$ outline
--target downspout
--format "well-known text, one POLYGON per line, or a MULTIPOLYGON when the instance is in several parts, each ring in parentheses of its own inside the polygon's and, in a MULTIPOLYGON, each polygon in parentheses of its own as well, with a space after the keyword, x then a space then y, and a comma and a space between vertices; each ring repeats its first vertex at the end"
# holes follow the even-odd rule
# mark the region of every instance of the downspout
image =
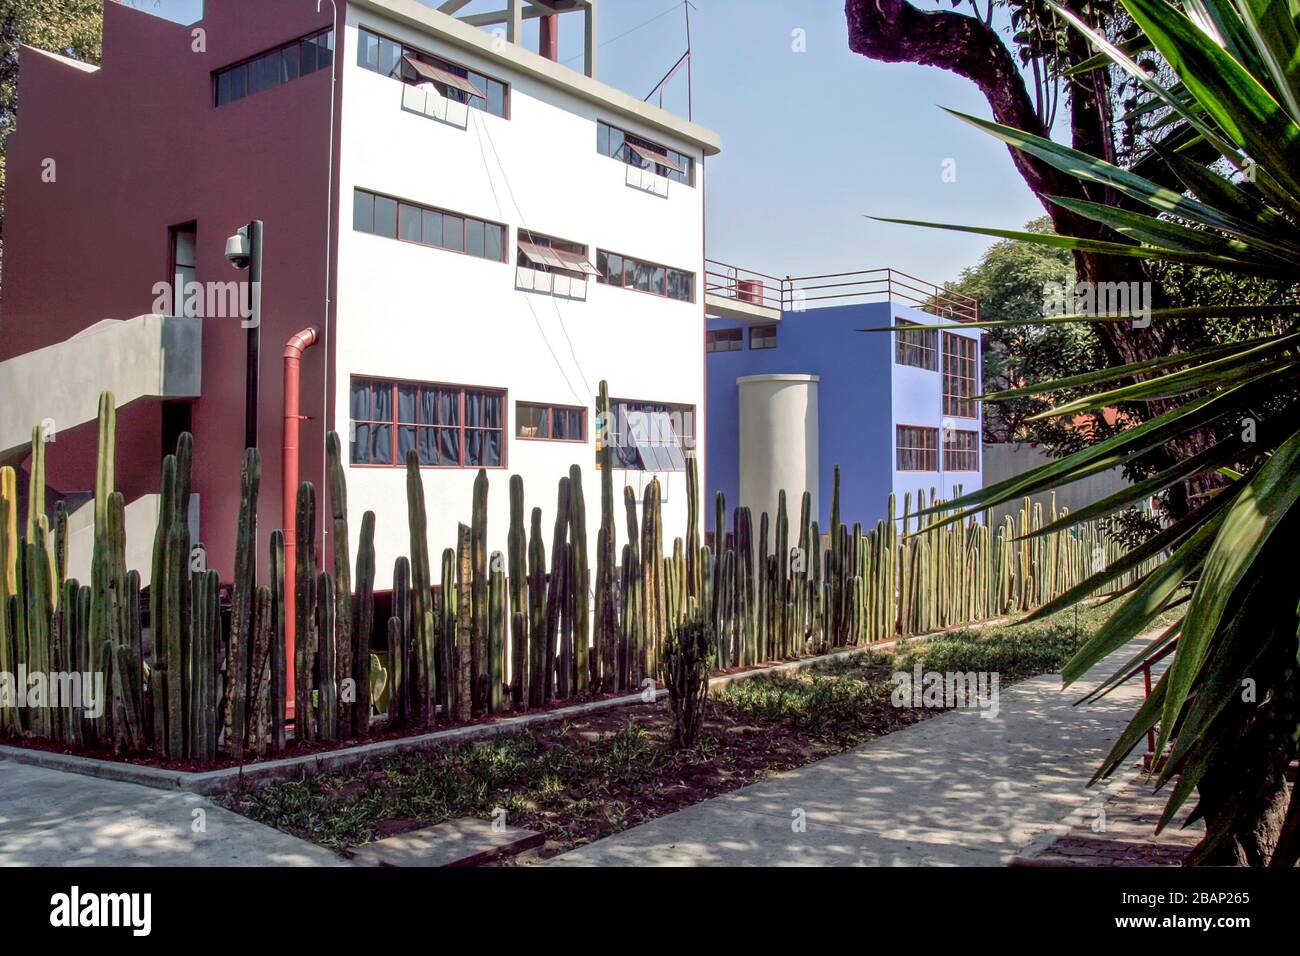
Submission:
MULTIPOLYGON (((286 701, 289 708, 293 708, 295 688, 295 632, 296 502, 299 477, 300 422, 304 417, 300 412, 300 365, 303 352, 317 342, 318 334, 316 327, 308 327, 293 335, 285 345, 283 356, 284 414, 282 448, 282 523, 285 559, 284 576, 285 583, 284 600, 286 679, 286 701)), ((306 547, 312 547, 315 542, 305 542, 306 547)))

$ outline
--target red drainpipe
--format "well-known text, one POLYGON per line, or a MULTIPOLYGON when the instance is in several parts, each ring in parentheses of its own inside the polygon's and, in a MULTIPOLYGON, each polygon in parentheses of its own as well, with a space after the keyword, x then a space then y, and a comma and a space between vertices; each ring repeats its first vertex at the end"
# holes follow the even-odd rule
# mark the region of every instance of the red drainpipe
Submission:
MULTIPOLYGON (((283 354, 284 413, 282 451, 282 523, 285 558, 285 605, 284 609, 287 692, 286 697, 289 712, 293 713, 295 672, 295 604, 296 500, 299 478, 299 444, 300 422, 306 416, 300 415, 300 363, 303 352, 317 342, 318 333, 315 327, 308 327, 293 335, 286 344, 283 354)), ((304 545, 311 548, 311 541, 304 545)))

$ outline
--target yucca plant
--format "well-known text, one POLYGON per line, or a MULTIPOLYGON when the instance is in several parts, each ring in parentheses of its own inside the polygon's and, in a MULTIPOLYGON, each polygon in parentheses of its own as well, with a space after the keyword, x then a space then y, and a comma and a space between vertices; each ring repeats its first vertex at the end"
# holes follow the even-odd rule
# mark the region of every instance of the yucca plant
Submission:
MULTIPOLYGON (((1226 302, 1214 306, 1157 308, 1148 313, 1152 322, 1202 318, 1282 318, 1281 331, 984 396, 985 400, 1080 389, 1044 416, 1072 415, 1121 403, 1150 402, 1154 417, 1079 452, 957 499, 947 522, 1114 467, 1133 456, 1175 446, 1191 434, 1213 436, 1156 474, 1067 518, 1071 522, 1116 511, 1160 491, 1215 473, 1218 481, 1156 535, 1030 616, 1043 617, 1079 600, 1154 555, 1166 558, 1124 591, 1111 618, 1063 669, 1067 684, 1150 627, 1157 616, 1176 608, 1181 616, 1088 697, 1104 694, 1134 673, 1144 659, 1172 646, 1173 660, 1097 772, 1096 780, 1118 769, 1148 730, 1158 725, 1158 753, 1173 745, 1154 785, 1173 783, 1160 829, 1198 792, 1192 818, 1204 818, 1208 830, 1190 862, 1292 866, 1300 855, 1300 802, 1286 797, 1285 769, 1296 753, 1300 721, 1299 609, 1293 551, 1300 524, 1300 342, 1299 305, 1247 306, 1226 302)), ((1082 183, 1111 190, 1117 205, 1054 196, 1046 199, 1110 229, 1113 241, 903 220, 889 220, 1046 244, 1079 252, 1193 264, 1245 275, 1295 281, 1300 272, 1300 0, 1121 0, 1143 35, 1116 47, 1069 10, 1053 4, 1055 12, 1092 41, 1099 54, 1082 69, 1113 64, 1130 73, 1150 94, 1148 109, 1164 108, 1177 150, 1154 145, 1139 174, 1043 138, 967 115, 961 118, 1082 183), (1131 58, 1136 49, 1153 49, 1177 81, 1163 85, 1131 58)), ((1133 321, 1133 314, 1046 316, 1036 322, 1133 321)))

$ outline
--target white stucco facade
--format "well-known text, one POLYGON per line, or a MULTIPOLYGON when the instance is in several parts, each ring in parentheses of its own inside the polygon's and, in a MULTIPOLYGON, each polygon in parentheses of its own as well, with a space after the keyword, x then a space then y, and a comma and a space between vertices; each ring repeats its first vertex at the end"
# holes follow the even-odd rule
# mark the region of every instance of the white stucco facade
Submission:
MULTIPOLYGON (((540 505, 548 549, 559 480, 575 462, 582 467, 592 561, 599 522, 599 473, 595 467, 594 399, 600 379, 607 380, 612 398, 693 406, 696 447, 704 443, 704 147, 671 131, 603 107, 589 85, 570 91, 563 84, 401 23, 387 20, 379 12, 349 5, 347 28, 337 44, 340 72, 339 216, 334 378, 334 425, 348 447, 350 383, 354 376, 506 390, 506 423, 503 467, 489 469, 489 549, 505 551, 509 516, 508 483, 513 473, 524 479, 526 514, 540 505), (587 245, 592 262, 600 248, 690 272, 696 277, 693 303, 588 281, 559 295, 527 290, 537 277, 516 271, 516 244, 520 228, 587 245), (358 26, 510 84, 508 120, 474 108, 440 121, 411 110, 410 86, 357 65, 358 26), (354 188, 506 225, 505 263, 356 230, 352 227, 354 188), (597 152, 597 120, 604 120, 694 159, 695 186, 665 181, 658 190, 628 185, 629 165, 597 152), (515 437, 516 402, 584 407, 587 418, 585 442, 538 441, 515 437)), ((405 468, 367 465, 348 467, 349 524, 358 529, 364 510, 376 511, 377 589, 390 588, 394 558, 409 552, 405 468)), ((428 516, 428 537, 435 574, 441 551, 456 544, 456 524, 469 521, 476 467, 422 469, 428 516)), ((685 473, 663 472, 665 547, 686 531, 685 473)), ((622 469, 614 471, 619 547, 625 542, 622 486, 641 491, 653 473, 622 469)))

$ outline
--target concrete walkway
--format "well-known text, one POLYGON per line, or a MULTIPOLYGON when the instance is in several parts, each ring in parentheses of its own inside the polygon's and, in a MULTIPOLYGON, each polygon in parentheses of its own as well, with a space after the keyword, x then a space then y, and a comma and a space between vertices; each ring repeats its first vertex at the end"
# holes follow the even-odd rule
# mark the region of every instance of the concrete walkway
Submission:
POLYGON ((134 866, 157 865, 215 866, 344 865, 335 853, 230 812, 198 795, 88 777, 0 760, 0 866, 134 866))
POLYGON ((550 865, 930 865, 997 866, 1064 833, 1085 803, 1104 801, 1106 790, 1085 788, 1088 779, 1142 700, 1141 680, 1133 680, 1095 703, 1075 708, 1072 703, 1145 645, 1139 639, 1106 660, 1064 693, 1058 675, 1041 676, 1001 690, 999 716, 987 719, 976 710, 956 710, 869 742, 856 749, 703 802, 552 859, 550 865))

